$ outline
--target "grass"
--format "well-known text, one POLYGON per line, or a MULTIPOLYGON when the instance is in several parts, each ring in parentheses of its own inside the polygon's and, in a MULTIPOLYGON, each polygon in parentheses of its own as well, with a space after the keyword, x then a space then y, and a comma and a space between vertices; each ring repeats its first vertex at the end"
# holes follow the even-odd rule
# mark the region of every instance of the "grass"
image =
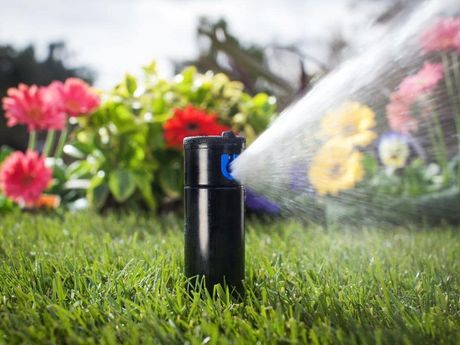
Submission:
POLYGON ((234 301, 225 289, 216 289, 213 297, 201 291, 188 295, 184 288, 182 246, 182 222, 174 218, 150 219, 134 215, 101 217, 89 213, 64 215, 62 219, 56 216, 6 215, 0 221, 0 343, 90 344, 94 343, 159 344, 183 343, 192 344, 286 344, 295 343, 392 344, 401 343, 426 344, 460 343, 460 229, 443 228, 422 230, 412 229, 342 231, 338 229, 326 232, 291 222, 264 224, 253 222, 247 225, 247 244, 246 293, 242 302, 234 301))

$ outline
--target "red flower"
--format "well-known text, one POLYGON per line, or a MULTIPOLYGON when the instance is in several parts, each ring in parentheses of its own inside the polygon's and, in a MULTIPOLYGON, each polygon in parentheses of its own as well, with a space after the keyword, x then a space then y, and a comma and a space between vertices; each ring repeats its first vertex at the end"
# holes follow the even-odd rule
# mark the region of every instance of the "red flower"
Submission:
POLYGON ((167 147, 179 149, 179 150, 183 148, 183 140, 185 137, 194 136, 219 135, 224 131, 229 130, 229 128, 218 123, 216 114, 209 114, 202 110, 190 105, 183 109, 175 109, 174 112, 173 117, 166 121, 164 125, 166 144, 167 147))
POLYGON ((60 99, 62 110, 70 116, 75 117, 88 114, 94 111, 100 104, 100 98, 89 86, 89 85, 82 80, 77 78, 68 78, 64 83, 57 81, 53 82, 50 86, 56 97, 60 99))
POLYGON ((29 151, 25 153, 18 151, 7 157, 0 167, 0 187, 6 196, 18 203, 26 205, 35 203, 40 197, 42 193, 48 186, 52 177, 52 170, 45 166, 45 161, 44 157, 33 151, 29 151))
POLYGON ((53 93, 47 88, 34 85, 30 86, 21 83, 17 88, 9 88, 7 92, 7 97, 3 97, 3 108, 5 111, 5 116, 8 120, 7 125, 10 127, 20 124, 27 125, 29 131, 44 130, 63 130, 66 119, 65 113, 59 107, 59 102, 53 99, 53 93))

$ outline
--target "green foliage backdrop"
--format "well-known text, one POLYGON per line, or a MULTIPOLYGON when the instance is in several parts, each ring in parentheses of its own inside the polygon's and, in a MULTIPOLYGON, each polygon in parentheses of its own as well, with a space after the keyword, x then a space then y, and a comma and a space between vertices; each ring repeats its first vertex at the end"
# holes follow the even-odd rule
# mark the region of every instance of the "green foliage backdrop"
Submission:
POLYGON ((232 81, 224 74, 198 73, 194 67, 187 68, 170 80, 160 78, 156 69, 157 64, 153 63, 143 69, 143 77, 139 80, 128 74, 123 81, 107 94, 103 103, 99 110, 91 116, 79 119, 79 125, 72 135, 70 144, 66 146, 65 152, 77 160, 68 167, 67 176, 71 181, 80 180, 87 180, 87 198, 91 205, 99 209, 109 206, 144 207, 153 210, 179 207, 183 189, 182 163, 182 152, 165 146, 163 131, 163 125, 172 115, 174 109, 192 105, 218 115, 220 123, 224 124, 245 136, 249 144, 268 126, 276 111, 275 99, 263 93, 251 96, 243 91, 243 86, 240 82, 232 81))

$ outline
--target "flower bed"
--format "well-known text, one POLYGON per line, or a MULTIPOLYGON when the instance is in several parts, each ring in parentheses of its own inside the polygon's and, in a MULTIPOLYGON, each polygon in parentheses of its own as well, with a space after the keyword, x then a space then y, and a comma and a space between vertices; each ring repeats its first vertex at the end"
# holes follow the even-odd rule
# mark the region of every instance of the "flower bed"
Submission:
POLYGON ((116 207, 173 210, 180 208, 183 190, 182 140, 187 136, 208 135, 219 135, 224 131, 230 129, 245 136, 249 145, 266 128, 275 114, 275 99, 265 94, 258 94, 253 97, 244 92, 242 83, 231 81, 223 74, 200 74, 191 66, 170 80, 158 77, 156 67, 153 63, 144 68, 143 77, 138 80, 129 75, 112 90, 104 93, 92 91, 82 80, 70 79, 63 83, 55 82, 47 87, 21 85, 17 88, 10 89, 3 103, 9 126, 26 125, 30 133, 29 151, 25 154, 3 151, 0 175, 0 189, 4 195, 0 201, 0 207, 9 208, 16 204, 22 207, 55 206, 56 203, 44 202, 51 197, 42 193, 46 191, 61 199, 66 207, 79 208, 86 203, 97 209, 116 207), (35 144, 37 131, 48 131, 46 143, 38 152, 35 144), (60 139, 53 145, 56 131, 60 131, 60 139))
POLYGON ((420 36, 420 44, 424 62, 415 73, 402 78, 394 91, 390 94, 383 115, 380 108, 372 109, 363 102, 353 101, 347 102, 333 109, 323 117, 320 127, 320 148, 310 162, 308 170, 308 181, 314 189, 319 201, 323 205, 330 220, 342 222, 361 222, 365 219, 379 220, 397 223, 401 221, 418 221, 422 220, 460 222, 460 22, 460 18, 441 18, 420 36))

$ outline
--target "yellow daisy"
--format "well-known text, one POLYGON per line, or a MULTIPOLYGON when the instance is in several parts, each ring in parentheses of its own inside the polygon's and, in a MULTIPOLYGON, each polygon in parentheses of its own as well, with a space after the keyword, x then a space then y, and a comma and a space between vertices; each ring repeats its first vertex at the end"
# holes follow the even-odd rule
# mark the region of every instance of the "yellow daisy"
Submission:
POLYGON ((326 114, 321 122, 322 132, 327 136, 340 138, 348 141, 355 146, 366 146, 373 142, 377 136, 375 132, 371 130, 376 126, 375 114, 371 108, 358 102, 346 102, 337 109, 326 114))
POLYGON ((353 149, 352 145, 348 142, 342 142, 336 139, 333 139, 326 143, 317 153, 311 163, 308 173, 309 179, 319 195, 337 195, 339 191, 350 189, 354 187, 356 183, 362 180, 364 176, 364 169, 362 165, 363 154, 353 149))

